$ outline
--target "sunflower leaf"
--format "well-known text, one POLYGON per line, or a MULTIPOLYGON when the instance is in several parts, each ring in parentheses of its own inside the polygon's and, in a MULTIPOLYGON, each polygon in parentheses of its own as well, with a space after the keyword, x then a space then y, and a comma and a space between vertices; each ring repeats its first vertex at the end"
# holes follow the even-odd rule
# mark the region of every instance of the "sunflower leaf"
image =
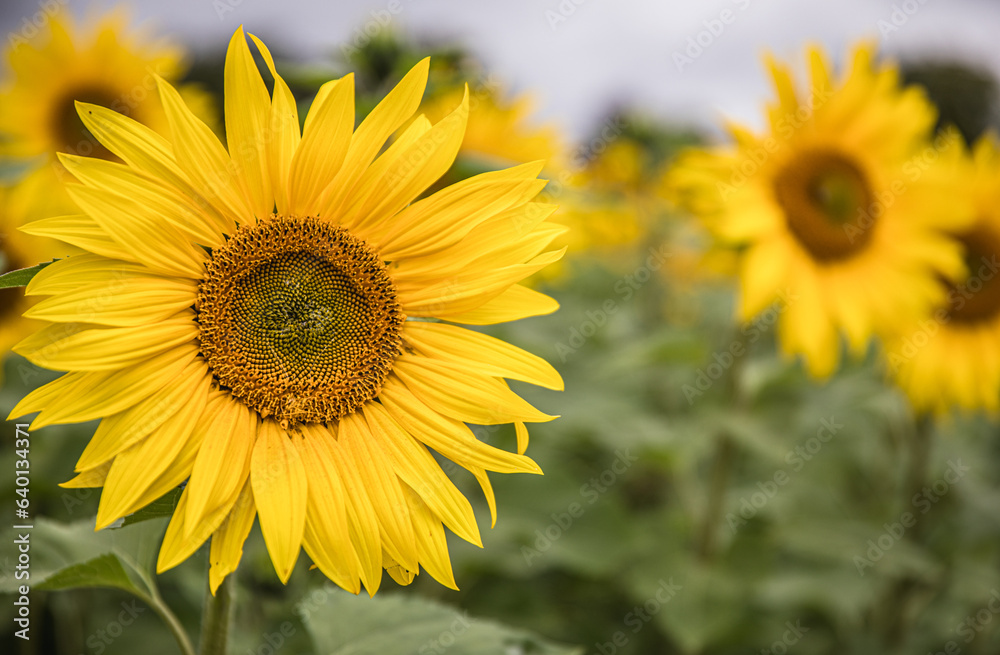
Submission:
POLYGON ((7 543, 27 543, 30 554, 30 579, 18 574, 18 556, 0 557, 0 593, 13 593, 22 585, 27 584, 33 589, 53 590, 86 587, 111 587, 125 590, 142 597, 146 595, 147 581, 152 574, 157 550, 166 521, 148 523, 125 530, 103 530, 94 532, 94 518, 64 524, 39 515, 29 528, 6 528, 0 532, 0 541, 7 543))
POLYGON ((109 553, 95 558, 60 570, 46 579, 34 588, 41 590, 56 590, 86 587, 112 587, 122 589, 134 593, 141 592, 128 575, 120 559, 115 554, 109 553))
POLYGON ((373 598, 355 596, 329 585, 323 589, 327 595, 322 602, 316 602, 316 591, 300 607, 300 613, 317 646, 316 651, 333 655, 366 655, 373 652, 382 655, 406 655, 416 652, 439 652, 445 648, 450 655, 506 655, 510 653, 533 653, 539 655, 581 655, 582 649, 555 644, 525 631, 505 626, 492 621, 476 619, 454 609, 428 600, 380 593, 373 598))
POLYGON ((160 498, 134 513, 127 516, 122 520, 110 526, 113 530, 145 521, 172 516, 179 500, 182 489, 179 487, 172 490, 160 498))
POLYGON ((0 275, 0 288, 22 287, 27 285, 36 274, 44 268, 57 260, 53 260, 48 262, 43 262, 36 265, 6 272, 0 275))

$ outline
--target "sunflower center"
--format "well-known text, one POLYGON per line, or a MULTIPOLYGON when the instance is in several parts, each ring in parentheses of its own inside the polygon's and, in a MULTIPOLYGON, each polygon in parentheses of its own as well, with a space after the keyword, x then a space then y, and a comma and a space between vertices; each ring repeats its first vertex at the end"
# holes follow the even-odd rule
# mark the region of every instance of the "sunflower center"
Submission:
POLYGON ((998 271, 998 256, 1000 256, 1000 236, 981 221, 977 227, 956 237, 965 248, 965 261, 969 276, 958 285, 947 281, 949 303, 948 318, 958 323, 968 325, 988 321, 1000 314, 1000 271, 998 271))
POLYGON ((775 196, 784 213, 789 230, 799 242, 815 259, 826 262, 845 259, 862 250, 871 238, 873 220, 867 210, 872 206, 873 194, 866 177, 856 163, 835 151, 825 150, 812 150, 801 153, 777 174, 774 181, 775 196))
POLYGON ((79 116, 75 106, 75 100, 98 105, 120 111, 121 97, 109 89, 97 87, 85 87, 72 90, 55 103, 51 116, 51 129, 59 146, 59 151, 76 155, 97 157, 104 159, 113 159, 113 154, 101 144, 85 126, 79 116))
POLYGON ((310 217, 274 217, 253 227, 241 226, 227 243, 213 251, 196 302, 202 351, 218 383, 262 416, 271 416, 290 423, 336 421, 377 396, 399 350, 403 314, 384 264, 368 244, 341 227, 310 217))

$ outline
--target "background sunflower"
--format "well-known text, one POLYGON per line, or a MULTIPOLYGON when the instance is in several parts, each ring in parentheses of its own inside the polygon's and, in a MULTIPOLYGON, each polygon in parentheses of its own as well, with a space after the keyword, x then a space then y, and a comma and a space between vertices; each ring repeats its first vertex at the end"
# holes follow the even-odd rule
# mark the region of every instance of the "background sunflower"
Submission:
MULTIPOLYGON (((217 583, 242 542, 230 652, 361 653, 673 653, 715 655, 744 652, 847 653, 997 652, 999 594, 996 419, 971 408, 989 406, 990 337, 980 336, 979 356, 941 356, 916 408, 885 358, 895 327, 909 333, 923 318, 903 313, 870 349, 843 360, 822 383, 782 351, 779 327, 788 317, 780 297, 746 319, 739 312, 744 252, 708 229, 701 217, 718 209, 712 196, 686 197, 684 209, 672 206, 663 179, 682 148, 730 142, 724 118, 759 136, 771 130, 761 107, 774 99, 773 79, 759 57, 765 49, 787 65, 800 97, 810 94, 806 44, 818 42, 838 83, 860 38, 873 46, 872 69, 899 62, 898 88, 917 83, 937 106, 937 119, 925 121, 931 145, 954 124, 967 144, 997 123, 995 25, 1000 9, 989 3, 877 3, 849 0, 837 6, 795 2, 609 3, 508 2, 466 8, 443 2, 262 3, 184 1, 137 5, 134 17, 191 49, 191 68, 177 86, 196 80, 223 102, 224 44, 240 24, 264 35, 303 120, 323 83, 354 72, 357 122, 367 115, 417 62, 432 54, 428 101, 464 77, 471 89, 496 88, 500 108, 530 96, 533 110, 510 126, 501 147, 551 126, 558 132, 563 168, 543 170, 545 201, 572 212, 574 244, 559 275, 530 283, 560 303, 560 312, 472 329, 550 360, 567 384, 564 393, 509 380, 509 391, 562 417, 532 426, 529 454, 546 475, 492 477, 485 495, 475 474, 434 452, 434 463, 470 504, 484 548, 444 536, 457 592, 423 574, 409 580, 403 553, 382 553, 387 572, 374 599, 336 587, 338 557, 311 571, 305 558, 281 585, 263 533, 253 525, 243 541, 248 496, 221 538, 160 575, 155 560, 181 491, 172 492, 95 534, 94 520, 121 514, 135 500, 124 493, 102 510, 95 484, 107 479, 99 466, 59 488, 100 426, 96 421, 30 430, 31 592, 33 647, 43 653, 178 652, 170 630, 197 631, 209 572, 217 583)), ((932 202, 954 219, 972 197, 951 150, 932 149, 914 161, 922 184, 937 186, 932 202)), ((5 411, 55 375, 11 353, 0 399, 5 411)), ((844 104, 843 123, 899 134, 882 92, 844 104)), ((14 627, 18 583, 13 532, 5 528, 0 549, 0 619, 14 627)), ((516 456, 527 440, 518 426, 463 422, 479 444, 516 456)), ((45 2, 0 7, 1 34, 30 37, 46 19, 45 2)), ((910 279, 882 288, 873 277, 857 276, 853 297, 892 298, 910 279)), ((483 172, 483 158, 459 149, 449 182, 483 172)), ((853 190, 849 171, 821 186, 833 209, 853 190)), ((15 425, 9 421, 0 469, 13 472, 19 459, 15 425)), ((14 477, 0 476, 0 504, 12 512, 19 497, 14 477)), ((414 345, 444 355, 462 348, 417 335, 414 345)), ((946 256, 958 265, 950 285, 966 284, 967 257, 946 256)), ((4 630, 0 650, 18 652, 23 642, 4 630)), ((815 362, 842 357, 842 344, 836 340, 815 362)), ((257 60, 267 94, 275 91, 265 60, 257 60)), ((885 152, 849 139, 851 155, 885 152)), ((443 562, 434 559, 435 571, 450 584, 443 562)), ((311 550, 326 543, 304 533, 311 550)))

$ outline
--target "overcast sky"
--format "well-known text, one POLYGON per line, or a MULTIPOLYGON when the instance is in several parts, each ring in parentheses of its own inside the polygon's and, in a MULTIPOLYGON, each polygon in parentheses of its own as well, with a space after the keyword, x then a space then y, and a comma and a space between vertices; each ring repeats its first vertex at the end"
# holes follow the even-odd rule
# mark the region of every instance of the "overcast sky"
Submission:
MULTIPOLYGON (((761 124, 760 102, 771 97, 760 56, 767 49, 783 57, 800 56, 806 43, 819 41, 840 58, 848 44, 865 37, 878 40, 884 52, 894 55, 940 54, 979 63, 1000 74, 1000 3, 989 0, 845 0, 821 2, 810 0, 711 0, 689 1, 621 0, 508 0, 501 2, 446 0, 167 0, 137 0, 130 3, 136 19, 176 35, 194 49, 218 50, 240 23, 266 40, 273 49, 303 59, 336 50, 358 36, 358 30, 374 31, 381 22, 418 36, 439 36, 465 44, 514 89, 534 93, 539 117, 560 122, 571 135, 579 136, 598 117, 617 104, 634 104, 672 120, 710 126, 724 116, 761 124)), ((67 2, 75 13, 123 4, 106 0, 0 0, 0 26, 8 36, 47 3, 67 2)))

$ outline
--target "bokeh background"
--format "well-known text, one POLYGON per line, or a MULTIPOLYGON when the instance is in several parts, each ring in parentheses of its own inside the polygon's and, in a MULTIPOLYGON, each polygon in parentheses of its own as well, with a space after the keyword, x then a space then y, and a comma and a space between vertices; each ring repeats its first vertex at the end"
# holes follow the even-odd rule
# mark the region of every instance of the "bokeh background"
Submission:
MULTIPOLYGON (((511 109, 478 150, 465 151, 450 176, 457 177, 550 151, 550 197, 572 229, 566 261, 539 276, 537 287, 560 300, 561 311, 490 331, 553 362, 567 382, 562 394, 511 384, 558 421, 534 427, 528 452, 546 472, 543 477, 496 476, 498 523, 491 531, 486 503, 471 475, 445 467, 473 500, 485 537, 482 551, 455 538, 451 553, 461 592, 449 591, 422 575, 407 589, 388 581, 373 601, 337 590, 302 560, 287 587, 277 582, 256 527, 239 573, 233 653, 596 653, 718 655, 742 653, 993 654, 1000 646, 1000 434, 995 417, 973 413, 919 419, 876 364, 876 348, 822 383, 808 377, 801 362, 779 355, 774 341, 780 303, 745 324, 734 319, 737 291, 731 260, 713 250, 697 221, 669 205, 662 177, 681 147, 723 141, 723 118, 763 127, 763 104, 773 96, 761 57, 767 50, 801 68, 804 46, 819 42, 837 63, 860 38, 876 42, 880 55, 901 61, 905 79, 924 85, 942 113, 970 139, 1000 123, 996 79, 1000 71, 1000 2, 964 0, 806 2, 750 0, 693 3, 587 0, 487 3, 410 0, 335 3, 249 0, 146 0, 129 3, 132 20, 189 48, 188 80, 221 94, 222 54, 239 24, 268 42, 299 101, 307 105, 319 82, 356 70, 363 112, 421 56, 436 56, 431 92, 445 98, 456 80, 468 80, 483 103, 511 109), (533 141, 521 151, 503 150, 515 136, 533 141)), ((39 518, 33 545, 38 576, 113 549, 140 578, 164 526, 163 518, 93 535, 97 492, 61 489, 95 426, 49 427, 32 434, 32 502, 39 518)), ((0 602, 0 651, 14 653, 173 653, 177 647, 155 614, 121 588, 34 592, 37 638, 28 643, 12 638, 13 595, 0 602)), ((198 624, 208 557, 206 548, 155 583, 193 635, 198 624)), ((27 390, 53 377, 13 355, 6 357, 0 409, 5 415, 27 390)), ((18 34, 43 3, 5 1, 0 9, 0 34, 18 34)), ((12 521, 0 520, 0 590, 13 590, 12 521)), ((117 7, 120 3, 67 1, 68 10, 82 20, 117 7)), ((13 471, 14 424, 7 421, 0 443, 0 470, 13 471)), ((513 429, 482 427, 476 433, 491 444, 515 449, 513 429)), ((15 506, 13 475, 0 473, 0 517, 15 506)))

